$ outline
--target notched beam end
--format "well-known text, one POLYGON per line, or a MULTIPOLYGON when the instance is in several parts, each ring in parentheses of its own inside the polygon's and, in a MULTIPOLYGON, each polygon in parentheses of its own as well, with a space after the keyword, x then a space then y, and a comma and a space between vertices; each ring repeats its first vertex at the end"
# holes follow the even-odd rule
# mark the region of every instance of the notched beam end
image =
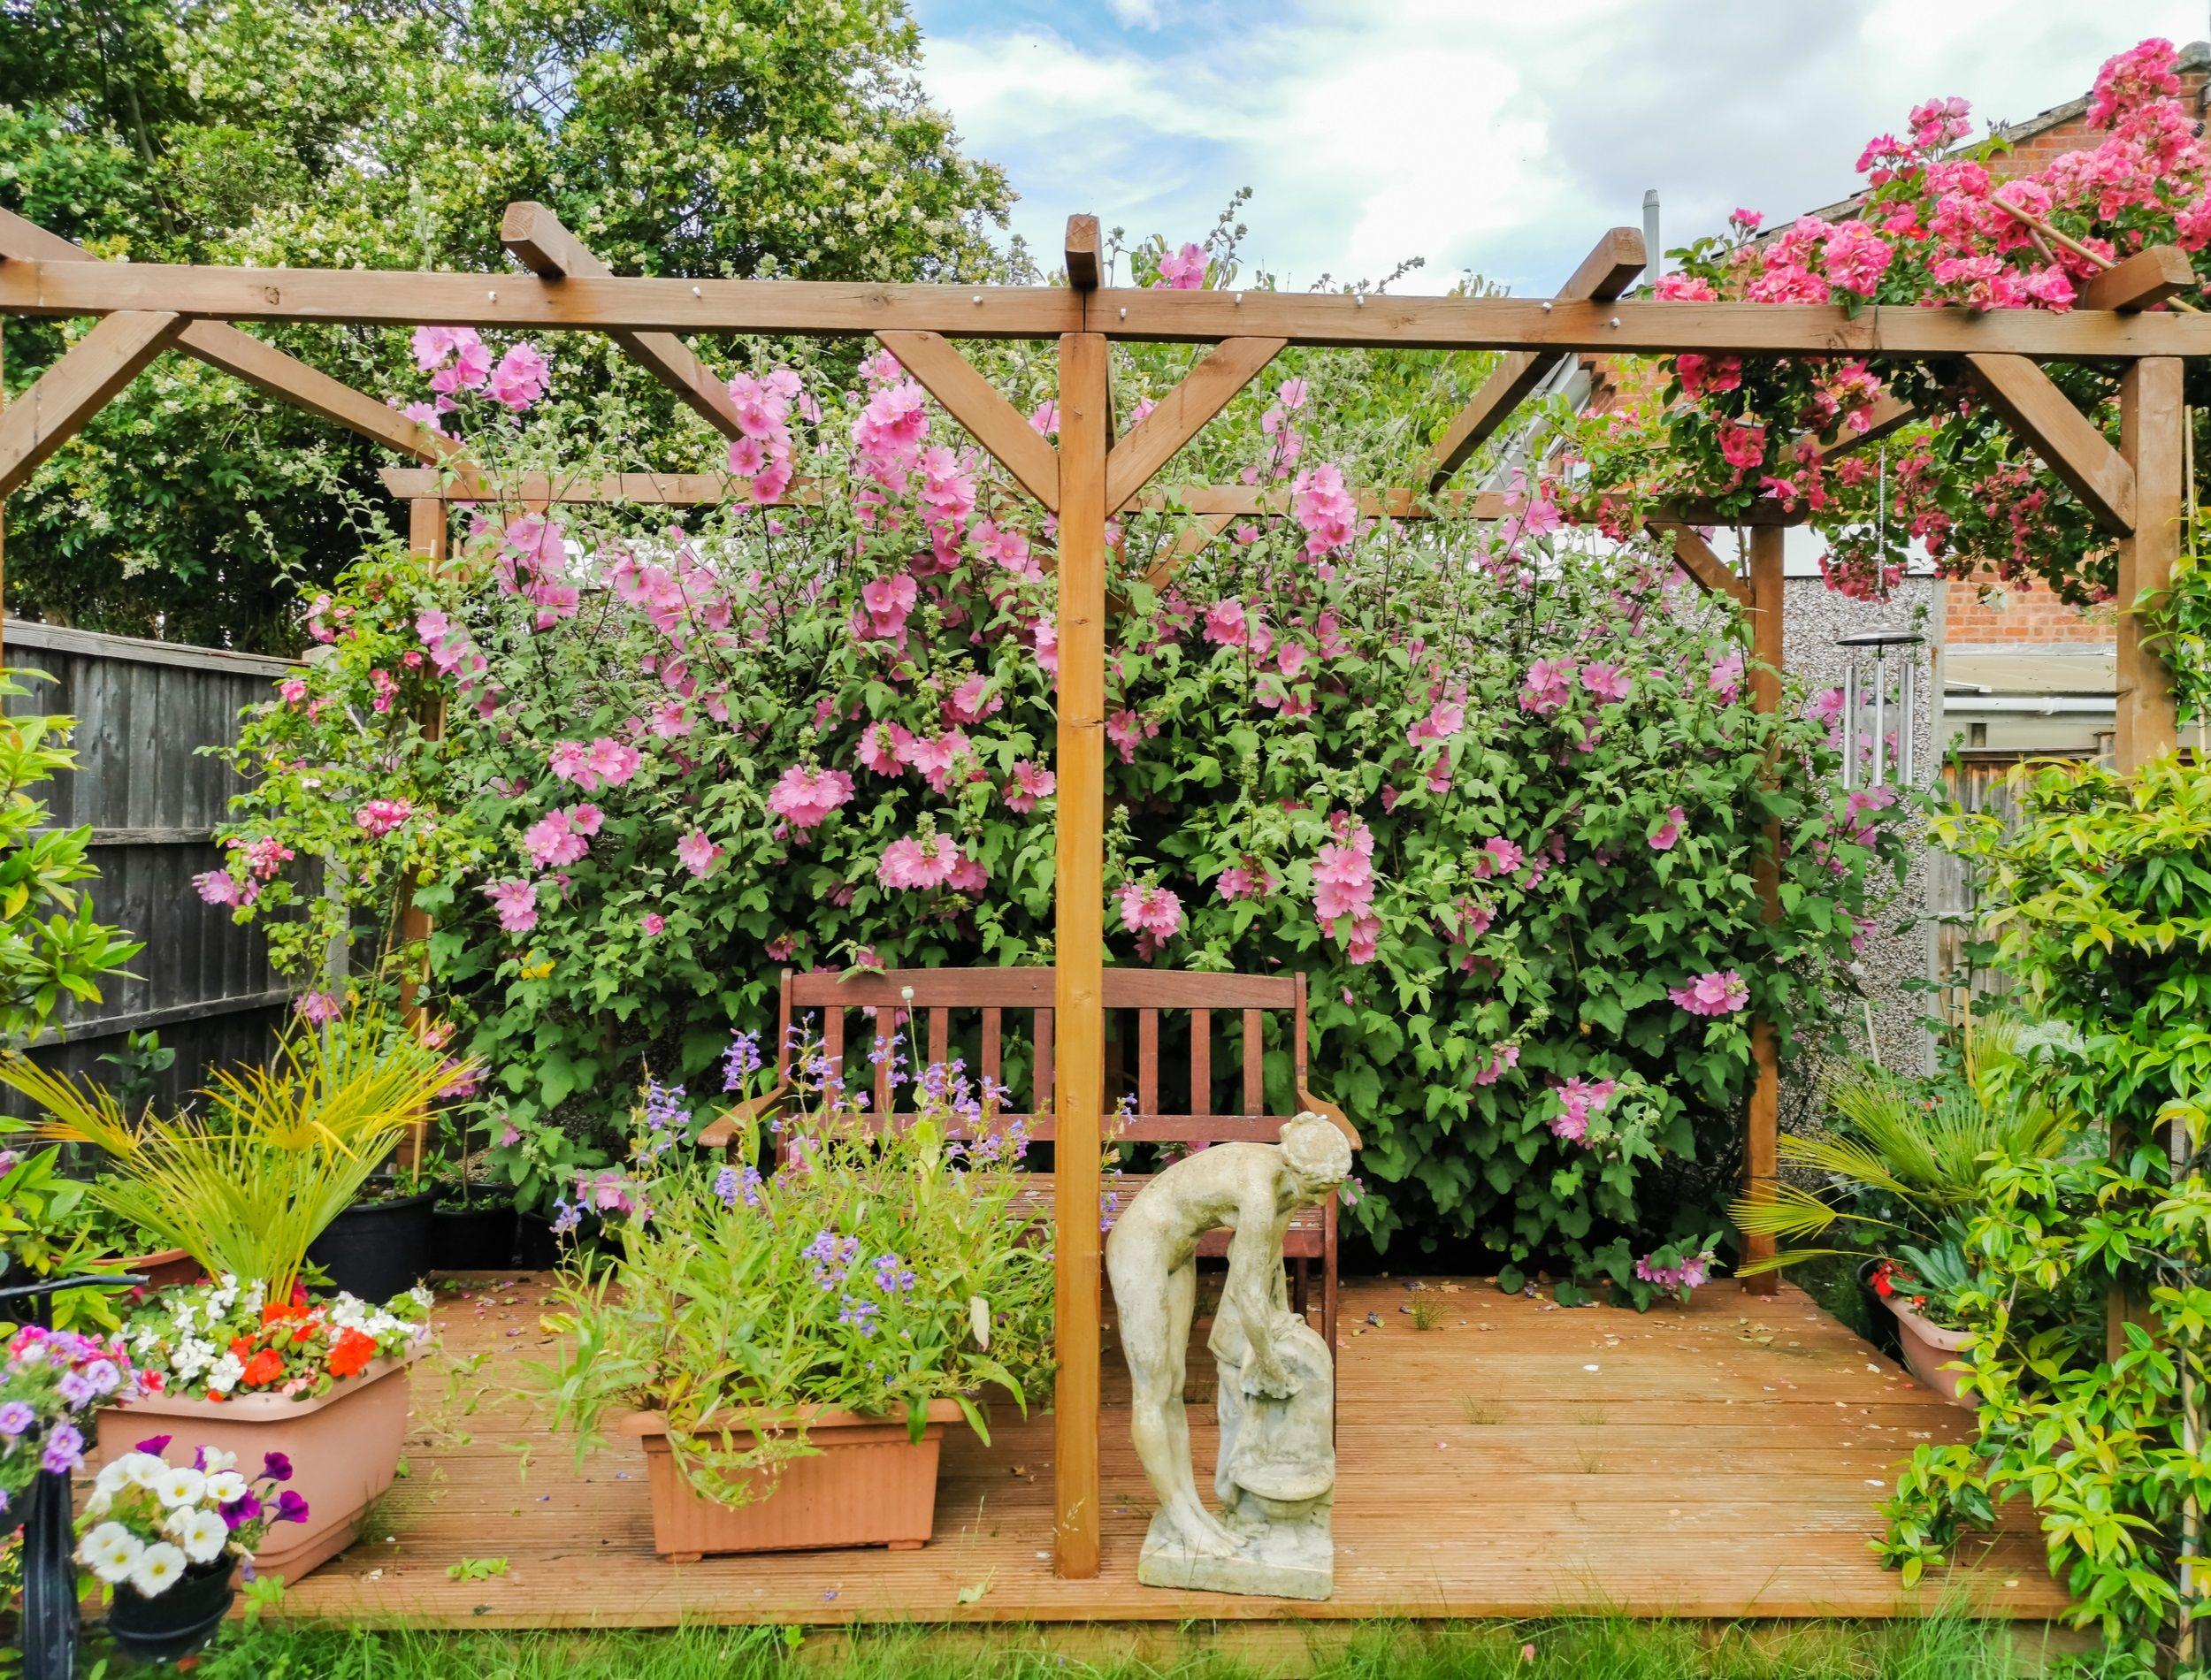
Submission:
POLYGON ((1097 216, 1080 212, 1067 218, 1064 253, 1069 286, 1077 290, 1094 290, 1100 285, 1102 274, 1100 225, 1097 216))

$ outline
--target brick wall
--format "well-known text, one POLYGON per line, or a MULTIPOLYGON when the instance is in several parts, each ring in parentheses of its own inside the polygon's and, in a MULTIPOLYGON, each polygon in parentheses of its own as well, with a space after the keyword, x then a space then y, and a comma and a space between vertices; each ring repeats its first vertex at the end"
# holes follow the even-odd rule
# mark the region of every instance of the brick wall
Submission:
POLYGON ((1956 583, 1947 592, 1944 616, 1945 642, 1951 646, 2108 646, 2115 637, 2113 613, 2108 607, 2084 612, 2062 603, 2047 587, 2007 588, 1989 579, 1956 583), (1989 590, 1985 599, 1980 593, 1983 584, 1989 590))

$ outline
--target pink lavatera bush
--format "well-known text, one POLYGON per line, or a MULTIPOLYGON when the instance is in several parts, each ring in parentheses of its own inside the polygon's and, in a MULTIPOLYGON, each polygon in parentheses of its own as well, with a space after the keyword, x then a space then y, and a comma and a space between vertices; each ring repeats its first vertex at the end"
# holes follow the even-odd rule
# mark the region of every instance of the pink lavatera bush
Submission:
MULTIPOLYGON (((1831 587, 1858 599, 1883 597, 1895 586, 1916 542, 1953 578, 1988 570, 2008 587, 2047 587, 2072 603, 2108 601, 2116 584, 2113 548, 2074 496, 1967 386, 1959 363, 1843 356, 1786 360, 1692 355, 1615 363, 1623 402, 1574 422, 1577 449, 1557 459, 1587 514, 1624 531, 1644 502, 1704 497, 1727 514, 1767 500, 1805 514, 1828 540, 1820 569, 1831 587), (1886 397, 1912 404, 1924 421, 1878 445, 1836 450, 1865 430, 1886 397)), ((1873 138, 1858 158, 1863 194, 1846 212, 1768 228, 1755 210, 1736 210, 1726 236, 1696 241, 1655 287, 1659 300, 2067 311, 2104 263, 2160 244, 2180 247, 2211 280, 2211 158, 2193 112, 2182 103, 2171 44, 2153 39, 2109 59, 2097 74, 2086 116, 2100 141, 2019 172, 1998 139, 1966 144, 1974 126, 1964 98, 1933 98, 1913 109, 1901 134, 1873 138)), ((2115 370, 2053 363, 2045 370, 2116 445, 2118 427, 2115 370)), ((2200 416, 2211 395, 2211 376, 2191 363, 2187 398, 2200 416)))
MULTIPOLYGON (((1727 1158, 1737 1147, 1753 1008, 1812 1032, 1850 989, 1849 959, 1897 855, 1891 811, 1846 812, 1825 719, 1802 709, 1761 719, 1745 703, 1740 628, 1647 553, 1577 558, 1559 546, 1556 504, 1526 485, 1506 527, 1426 534, 1359 519, 1342 468, 1322 458, 1322 391, 1297 370, 1250 401, 1236 471, 1282 490, 1287 516, 1229 531, 1160 589, 1141 580, 1182 530, 1174 515, 1135 514, 1116 523, 1107 677, 1108 960, 1311 974, 1316 1078, 1363 1128, 1361 1218, 1374 1236, 1465 1237, 1648 1297, 1637 1259, 1706 1241, 1712 1213, 1651 1198, 1649 1169, 1666 1157, 1727 1158), (1784 919, 1763 922, 1750 870, 1764 822, 1783 826, 1784 919), (1740 977, 1712 1008, 1696 989, 1716 974, 1740 977)), ((485 1103, 493 1157, 537 1199, 605 1163, 642 1063, 668 1082, 708 1079, 734 1028, 773 1029, 777 967, 1050 962, 1056 678, 1054 523, 975 452, 888 355, 875 355, 840 392, 774 369, 731 383, 744 435, 726 448, 733 496, 712 509, 467 509, 451 565, 434 570, 392 542, 366 554, 316 615, 328 651, 249 720, 241 753, 260 779, 228 831, 233 861, 209 890, 268 924, 278 958, 308 966, 346 920, 380 937, 409 899, 433 913, 431 997, 493 1069, 485 1103), (270 846, 335 860, 348 900, 302 897, 270 846), (419 720, 441 700, 448 734, 430 740, 419 720)), ((486 464, 529 465, 488 372, 440 415, 486 464)), ((1286 1042, 1265 1054, 1270 1104, 1293 1103, 1286 1042)))

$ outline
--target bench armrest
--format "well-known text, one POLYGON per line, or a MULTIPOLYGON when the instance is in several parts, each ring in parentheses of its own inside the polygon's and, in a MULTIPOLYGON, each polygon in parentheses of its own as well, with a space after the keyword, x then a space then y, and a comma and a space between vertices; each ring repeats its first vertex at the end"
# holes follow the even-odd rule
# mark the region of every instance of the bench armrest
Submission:
POLYGON ((779 1079, 769 1090, 732 1104, 700 1131, 694 1142, 700 1148, 724 1149, 737 1139, 739 1130, 776 1110, 791 1093, 789 1079, 779 1079))
POLYGON ((1358 1133, 1340 1107, 1317 1096, 1301 1083, 1296 1088, 1300 1110, 1312 1111, 1331 1121, 1344 1136, 1355 1152, 1362 1148, 1363 1143, 1358 1133))

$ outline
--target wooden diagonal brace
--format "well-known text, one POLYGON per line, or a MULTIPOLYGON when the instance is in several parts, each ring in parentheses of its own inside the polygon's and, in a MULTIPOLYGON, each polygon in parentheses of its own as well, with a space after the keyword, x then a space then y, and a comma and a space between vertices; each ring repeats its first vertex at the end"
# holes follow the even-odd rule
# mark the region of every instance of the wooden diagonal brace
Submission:
MULTIPOLYGON (((235 327, 218 321, 194 321, 175 340, 174 348, 271 394, 418 460, 439 461, 458 453, 459 445, 405 417, 392 408, 235 327)), ((80 248, 11 212, 0 210, 0 259, 75 263, 94 260, 80 248)))
MULTIPOLYGON (((733 439, 741 435, 736 412, 728 394, 726 382, 710 371, 677 335, 666 332, 613 331, 608 336, 724 436, 733 439)), ((568 230, 547 207, 530 200, 509 202, 502 216, 501 233, 504 248, 533 273, 547 279, 608 278, 613 271, 568 230)))
POLYGON ((186 325, 182 317, 167 312, 122 312, 106 317, 45 371, 31 387, 0 411, 0 498, 24 484, 39 466, 179 336, 186 325))
POLYGON ((1287 340, 1278 338, 1234 338, 1222 340, 1179 382, 1154 409, 1113 447, 1107 462, 1106 508, 1109 517, 1119 511, 1284 347, 1287 340))
MULTIPOLYGON (((1429 490, 1440 490, 1450 477, 1513 412, 1559 363, 1559 357, 1537 352, 1508 352, 1466 406, 1453 418, 1432 449, 1429 490)), ((1612 302, 1623 294, 1644 269, 1647 257, 1639 229, 1618 227, 1609 230, 1552 300, 1612 302)))
POLYGON ((1690 526, 1661 521, 1648 521, 1645 529, 1655 538, 1670 545, 1676 561, 1687 575, 1707 592, 1728 597, 1747 609, 1751 604, 1751 585, 1725 565, 1709 545, 1690 526))
POLYGON ((2134 471, 2096 427, 2031 359, 2019 355, 1978 354, 1964 357, 1969 374, 1988 403, 2036 452, 2084 505, 2100 527, 2121 536, 2131 534, 2136 526, 2134 471))
POLYGON ((875 335, 919 383, 1039 502, 1056 514, 1060 499, 1060 464, 1055 450, 946 338, 936 332, 884 331, 875 335))

